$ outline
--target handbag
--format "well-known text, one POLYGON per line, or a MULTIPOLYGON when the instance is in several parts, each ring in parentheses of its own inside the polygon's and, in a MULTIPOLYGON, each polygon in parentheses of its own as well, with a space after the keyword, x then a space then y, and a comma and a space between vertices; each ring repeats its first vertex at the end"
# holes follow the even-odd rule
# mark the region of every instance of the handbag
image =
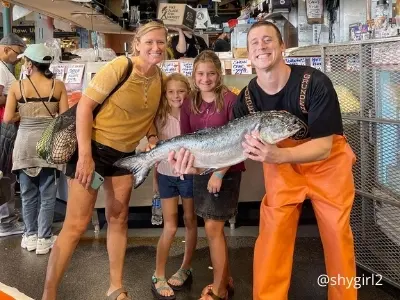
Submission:
MULTIPOLYGON (((52 116, 45 103, 41 101, 46 107, 53 119, 43 133, 36 146, 36 151, 38 155, 49 163, 56 164, 64 164, 68 162, 77 149, 78 145, 76 130, 76 112, 78 103, 75 104, 65 112, 56 117, 52 116)), ((108 98, 120 88, 124 84, 131 74, 133 68, 133 64, 130 58, 127 57, 128 63, 127 71, 122 79, 106 98, 108 98)), ((94 120, 101 108, 102 104, 96 107, 93 111, 93 118, 94 120)))

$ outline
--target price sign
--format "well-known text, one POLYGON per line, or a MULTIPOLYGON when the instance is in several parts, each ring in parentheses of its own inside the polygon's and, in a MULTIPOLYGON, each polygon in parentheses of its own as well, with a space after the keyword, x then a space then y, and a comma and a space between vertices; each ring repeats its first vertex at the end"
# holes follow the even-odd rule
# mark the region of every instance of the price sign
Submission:
POLYGON ((312 57, 310 60, 310 66, 315 68, 319 70, 323 69, 322 68, 322 62, 320 57, 312 57))
POLYGON ((193 66, 193 62, 191 61, 182 61, 184 62, 180 62, 180 71, 183 75, 188 76, 192 76, 193 66))
POLYGON ((299 65, 306 66, 306 59, 304 58, 287 57, 286 59, 285 57, 286 64, 293 65, 299 65))
POLYGON ((52 65, 51 68, 52 73, 54 73, 56 77, 56 79, 63 81, 64 80, 65 66, 66 65, 58 64, 56 65, 52 65))
POLYGON ((251 74, 252 74, 252 68, 250 60, 246 59, 241 59, 237 60, 232 60, 232 75, 251 74))
POLYGON ((162 67, 163 71, 168 75, 169 74, 175 73, 179 73, 179 62, 171 61, 167 61, 166 63, 165 61, 162 67))
POLYGON ((65 83, 78 84, 80 84, 82 80, 84 68, 84 65, 82 64, 78 64, 74 65, 69 65, 67 73, 65 83))

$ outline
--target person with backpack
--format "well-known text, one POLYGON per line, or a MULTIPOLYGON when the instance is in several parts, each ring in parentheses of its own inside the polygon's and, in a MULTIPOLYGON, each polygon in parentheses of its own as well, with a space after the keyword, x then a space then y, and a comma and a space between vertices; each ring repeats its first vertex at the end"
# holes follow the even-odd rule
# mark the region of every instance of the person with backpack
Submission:
POLYGON ((51 164, 40 158, 36 151, 36 144, 49 124, 56 115, 65 112, 68 108, 68 101, 66 89, 63 82, 55 79, 49 68, 53 58, 51 49, 42 44, 30 44, 21 56, 25 57, 24 62, 27 78, 14 82, 9 90, 4 117, 4 123, 12 122, 18 110, 20 122, 13 151, 13 158, 12 171, 16 174, 20 184, 23 220, 25 227, 21 242, 21 247, 30 251, 36 250, 36 254, 47 254, 53 246, 56 236, 52 234, 52 228, 57 190, 56 182, 60 174, 64 169, 64 165, 51 164))
MULTIPOLYGON (((167 30, 163 23, 158 21, 152 21, 139 27, 132 43, 133 57, 118 57, 107 63, 91 80, 78 103, 76 115, 78 149, 67 164, 66 176, 70 178, 65 222, 50 255, 42 300, 56 300, 57 290, 74 251, 91 218, 98 191, 92 184, 94 178, 104 179, 103 185, 106 195, 107 245, 110 268, 110 285, 105 293, 109 300, 129 299, 126 290, 122 284, 123 270, 127 239, 129 202, 133 185, 133 177, 130 171, 113 166, 117 160, 134 154, 139 142, 146 136, 150 145, 155 145, 158 141, 154 120, 160 103, 163 74, 157 64, 163 61, 167 40, 167 30), (101 107, 93 120, 93 112, 100 104, 101 107), (110 94, 121 81, 119 89, 110 94)), ((81 298, 89 298, 86 294, 81 298)))

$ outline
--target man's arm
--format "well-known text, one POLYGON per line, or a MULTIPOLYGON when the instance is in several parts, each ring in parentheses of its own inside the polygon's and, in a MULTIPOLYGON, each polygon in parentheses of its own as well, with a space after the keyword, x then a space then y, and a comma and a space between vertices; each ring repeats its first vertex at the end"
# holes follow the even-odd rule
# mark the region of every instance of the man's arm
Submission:
POLYGON ((171 48, 173 51, 175 60, 180 58, 183 57, 187 50, 186 41, 186 39, 182 30, 180 29, 181 30, 175 29, 179 32, 178 36, 176 36, 172 37, 171 42, 171 48))
POLYGON ((13 123, 18 121, 19 120, 19 116, 20 115, 16 114, 17 102, 15 94, 15 90, 17 89, 17 82, 14 82, 9 89, 3 119, 4 124, 5 123, 13 123))
POLYGON ((329 157, 332 146, 332 135, 325 137, 314 139, 294 147, 288 148, 280 148, 276 146, 261 142, 260 137, 258 132, 253 132, 253 135, 246 135, 246 140, 243 144, 245 154, 247 158, 257 161, 274 164, 293 163, 308 163, 323 160, 329 157))
POLYGON ((254 133, 255 137, 247 136, 244 145, 245 151, 250 159, 272 163, 305 163, 319 161, 327 158, 330 154, 332 146, 333 135, 338 134, 342 134, 343 130, 340 107, 337 95, 329 78, 321 72, 315 72, 306 97, 310 99, 308 107, 308 124, 311 140, 292 148, 279 148, 275 145, 269 145, 260 142, 258 133, 254 133))

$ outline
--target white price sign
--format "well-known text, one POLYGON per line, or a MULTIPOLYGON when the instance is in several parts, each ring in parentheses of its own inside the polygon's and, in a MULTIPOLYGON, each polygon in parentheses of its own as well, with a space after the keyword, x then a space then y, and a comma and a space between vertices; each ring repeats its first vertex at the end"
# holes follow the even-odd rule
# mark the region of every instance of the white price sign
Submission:
POLYGON ((179 73, 179 62, 170 61, 168 62, 164 62, 163 66, 162 67, 163 71, 168 75, 169 74, 175 73, 179 73))
POLYGON ((64 80, 65 66, 66 65, 58 64, 56 65, 52 65, 51 68, 52 73, 54 73, 56 77, 56 79, 63 81, 64 80))
POLYGON ((293 65, 299 65, 306 66, 306 59, 304 58, 298 58, 292 57, 294 58, 289 57, 287 58, 285 58, 286 64, 293 65))
POLYGON ((319 70, 323 69, 322 68, 322 62, 320 57, 312 57, 310 60, 310 66, 319 70))
POLYGON ((184 62, 180 62, 180 71, 183 75, 188 76, 192 76, 193 66, 193 62, 189 61, 182 61, 184 62))
POLYGON ((232 60, 232 75, 251 74, 252 74, 252 68, 250 60, 246 59, 241 59, 237 60, 232 60))
POLYGON ((84 69, 85 64, 77 64, 75 65, 69 65, 67 73, 65 83, 78 84, 80 84, 82 80, 84 69))

